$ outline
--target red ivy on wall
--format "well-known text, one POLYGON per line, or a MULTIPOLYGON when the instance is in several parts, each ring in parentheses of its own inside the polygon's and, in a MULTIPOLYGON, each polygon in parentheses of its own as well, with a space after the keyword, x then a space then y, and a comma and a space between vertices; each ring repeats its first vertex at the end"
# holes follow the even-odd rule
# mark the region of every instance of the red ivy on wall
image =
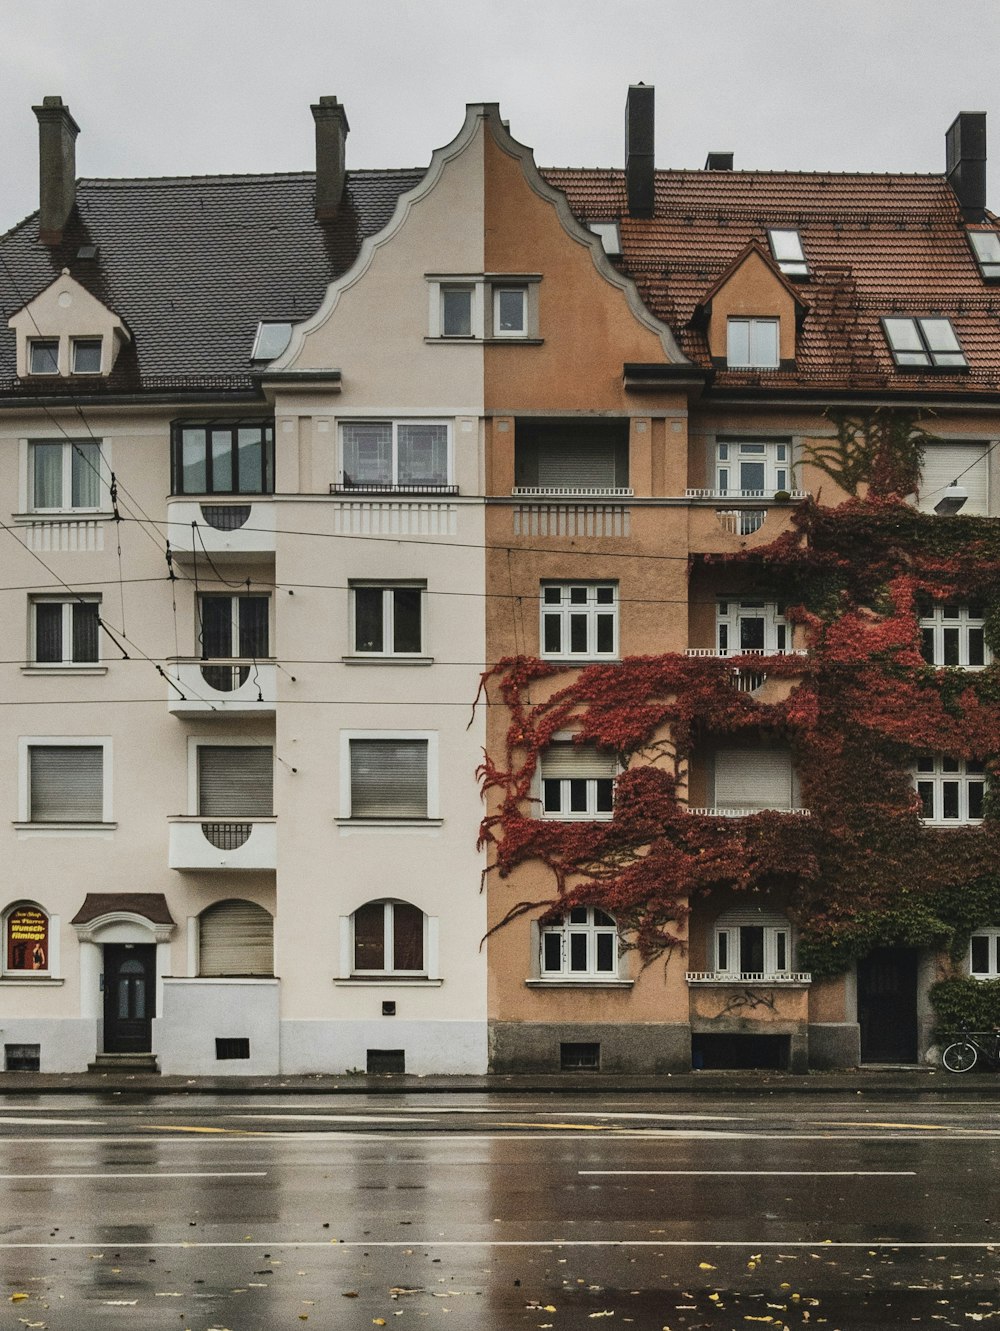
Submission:
POLYGON ((720 890, 777 895, 798 923, 802 939, 836 951, 839 936, 907 901, 928 902, 997 873, 1000 862, 1000 823, 989 816, 978 826, 936 829, 922 824, 912 773, 918 754, 986 761, 988 772, 1000 757, 1000 665, 968 672, 930 668, 919 655, 918 600, 993 600, 1000 586, 1000 538, 986 520, 929 518, 892 498, 828 508, 802 505, 792 530, 764 548, 730 557, 705 557, 704 563, 750 566, 763 593, 786 602, 786 616, 804 627, 809 656, 731 657, 644 656, 573 670, 532 658, 508 657, 484 675, 482 689, 505 704, 511 718, 502 752, 486 755, 479 774, 490 802, 480 840, 491 849, 492 871, 506 878, 521 864, 538 861, 551 870, 553 891, 544 901, 518 901, 501 923, 541 906, 553 917, 575 904, 596 905, 616 916, 627 937, 648 959, 677 942, 677 927, 694 904, 720 890), (679 780, 694 759, 735 740, 783 743, 792 753, 809 818, 770 811, 729 819, 690 814, 678 796, 679 780), (607 821, 563 822, 538 818, 536 770, 541 752, 561 730, 619 755, 614 814, 607 821), (733 672, 743 668, 790 681, 784 700, 767 702, 732 688, 733 672))

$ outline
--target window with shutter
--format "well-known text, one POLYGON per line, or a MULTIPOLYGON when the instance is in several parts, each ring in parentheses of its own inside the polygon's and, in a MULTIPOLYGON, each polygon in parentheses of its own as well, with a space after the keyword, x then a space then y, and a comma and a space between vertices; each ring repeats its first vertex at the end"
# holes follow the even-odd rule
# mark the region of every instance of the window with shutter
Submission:
POLYGON ((948 443, 926 444, 924 451, 924 459, 918 490, 917 508, 923 512, 932 512, 946 489, 955 481, 969 493, 961 511, 962 515, 989 515, 989 478, 988 445, 981 443, 948 443))
POLYGON ((540 760, 542 798, 541 809, 543 817, 563 820, 574 819, 606 819, 612 817, 614 782, 618 769, 614 756, 591 745, 578 744, 568 741, 555 741, 542 752, 540 760))
POLYGON ((269 746, 215 745, 199 745, 197 752, 198 792, 198 813, 203 816, 252 818, 273 816, 273 749, 269 746))
POLYGON ((762 750, 721 750, 715 754, 715 789, 714 807, 721 811, 750 813, 765 810, 791 810, 798 807, 796 784, 790 752, 778 749, 762 750))
POLYGON ((629 487, 628 421, 579 421, 570 422, 517 422, 515 441, 515 486, 519 489, 572 493, 610 492, 629 487))
POLYGON ((102 745, 31 745, 28 752, 29 816, 32 822, 100 823, 104 816, 104 750, 102 745))
POLYGON ((271 976, 273 972, 273 919, 269 912, 259 905, 245 900, 226 900, 208 907, 199 918, 199 975, 209 977, 236 976, 271 976))
POLYGON ((428 814, 428 741, 424 739, 384 738, 351 738, 350 743, 350 817, 355 818, 389 819, 396 818, 426 818, 428 814))

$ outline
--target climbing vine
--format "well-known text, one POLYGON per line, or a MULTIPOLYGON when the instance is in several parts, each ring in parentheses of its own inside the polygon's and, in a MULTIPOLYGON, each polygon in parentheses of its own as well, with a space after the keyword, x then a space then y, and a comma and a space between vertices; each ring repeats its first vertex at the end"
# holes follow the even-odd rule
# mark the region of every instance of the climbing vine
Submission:
POLYGON ((677 944, 687 912, 716 893, 764 894, 781 902, 799 927, 799 964, 818 975, 835 974, 876 945, 894 943, 961 951, 973 927, 1000 920, 1000 780, 995 779, 981 824, 940 828, 923 823, 912 771, 921 754, 983 762, 988 776, 1000 776, 1000 663, 975 671, 931 667, 921 656, 920 613, 925 602, 980 602, 986 606, 987 640, 1000 661, 1000 524, 972 517, 932 518, 901 502, 912 488, 913 422, 894 456, 876 458, 888 481, 834 509, 807 502, 796 509, 791 530, 767 546, 729 556, 702 556, 692 561, 751 570, 756 591, 783 604, 808 646, 808 656, 690 657, 678 654, 636 657, 574 670, 529 657, 506 658, 484 676, 483 690, 510 711, 503 748, 485 757, 480 776, 489 801, 480 836, 491 852, 491 871, 505 878, 527 861, 541 862, 550 872, 551 892, 542 900, 516 902, 501 923, 540 906, 550 918, 575 905, 597 905, 617 917, 628 943, 648 960, 677 944), (712 750, 742 737, 789 748, 809 817, 769 811, 729 819, 689 812, 682 796, 686 777, 712 750), (559 822, 538 817, 539 756, 560 731, 618 756, 614 814, 605 821, 559 822), (752 694, 733 688, 734 672, 766 670, 767 687, 752 694))

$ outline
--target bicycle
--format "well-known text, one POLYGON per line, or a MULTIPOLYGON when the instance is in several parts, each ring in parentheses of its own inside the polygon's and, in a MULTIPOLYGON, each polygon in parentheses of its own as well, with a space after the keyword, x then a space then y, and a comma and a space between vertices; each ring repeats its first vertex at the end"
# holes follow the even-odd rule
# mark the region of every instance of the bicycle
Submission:
POLYGON ((990 1032, 961 1032, 956 1039, 945 1047, 942 1054, 942 1063, 947 1070, 957 1074, 971 1071, 980 1059, 994 1069, 1000 1069, 1000 1031, 990 1032))

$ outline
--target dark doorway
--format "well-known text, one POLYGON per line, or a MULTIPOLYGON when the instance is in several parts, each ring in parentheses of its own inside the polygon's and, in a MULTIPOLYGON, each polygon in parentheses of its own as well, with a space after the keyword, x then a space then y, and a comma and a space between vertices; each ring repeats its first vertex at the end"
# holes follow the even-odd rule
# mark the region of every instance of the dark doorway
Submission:
POLYGON ((857 994, 861 1047, 862 1063, 915 1063, 917 1059, 917 977, 918 955, 915 949, 887 947, 876 949, 858 963, 857 994))
POLYGON ((104 1051, 110 1053, 147 1053, 151 1051, 151 1021, 155 1014, 156 979, 155 974, 155 945, 117 945, 105 944, 104 949, 104 1051))

